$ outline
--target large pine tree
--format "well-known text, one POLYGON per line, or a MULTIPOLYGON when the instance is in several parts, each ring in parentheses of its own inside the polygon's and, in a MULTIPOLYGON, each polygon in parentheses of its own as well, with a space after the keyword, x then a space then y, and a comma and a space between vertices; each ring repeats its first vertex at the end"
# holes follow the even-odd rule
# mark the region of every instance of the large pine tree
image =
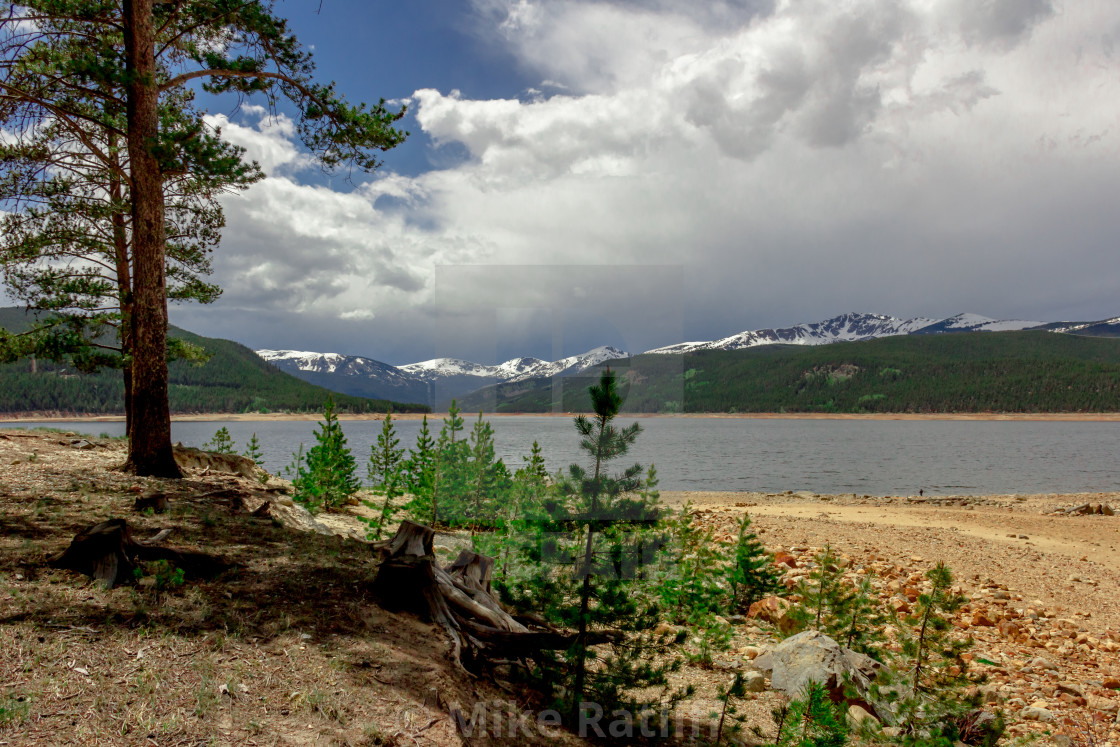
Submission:
MULTIPOLYGON (((94 123, 116 135, 127 149, 132 241, 132 310, 129 333, 132 349, 132 427, 128 462, 138 474, 180 477, 171 449, 166 350, 167 318, 166 213, 164 187, 167 174, 183 166, 182 154, 198 143, 161 121, 161 103, 182 93, 197 82, 209 93, 289 99, 299 111, 298 131, 305 145, 329 168, 349 164, 365 170, 377 167, 377 154, 400 143, 405 135, 392 127, 403 113, 387 110, 383 102, 372 107, 349 105, 331 85, 315 81, 313 61, 266 0, 194 0, 190 2, 156 2, 152 0, 28 0, 0 3, 0 126, 11 132, 27 132, 54 121, 78 138, 90 121, 91 102, 109 100, 124 114, 120 121, 94 118, 94 123)), ((220 171, 231 167, 227 160, 194 158, 195 169, 220 171)), ((90 146, 91 157, 106 160, 98 148, 90 146)))

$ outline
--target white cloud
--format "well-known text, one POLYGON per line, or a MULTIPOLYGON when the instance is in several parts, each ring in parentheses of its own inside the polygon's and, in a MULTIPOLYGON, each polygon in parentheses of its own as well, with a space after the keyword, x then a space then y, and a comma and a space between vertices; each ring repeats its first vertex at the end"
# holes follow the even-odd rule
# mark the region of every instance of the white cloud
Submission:
MULTIPOLYGON (((243 145, 275 175, 229 203, 230 227, 220 267, 229 303, 355 318, 367 312, 383 323, 387 311, 429 319, 434 268, 452 264, 683 265, 689 333, 713 337, 753 326, 796 323, 852 309, 938 316, 969 310, 993 316, 1047 317, 1062 309, 1105 316, 1120 276, 1110 239, 1119 227, 1109 196, 1120 186, 1120 81, 1113 49, 1120 30, 1120 7, 1103 3, 1048 4, 1042 0, 817 0, 769 4, 621 3, 475 0, 494 32, 556 95, 481 101, 424 88, 413 95, 417 121, 437 143, 459 143, 470 156, 454 167, 409 177, 384 173, 346 194, 296 180, 305 162, 283 117, 246 126, 223 121, 224 136, 243 145)), ((674 343, 651 328, 642 344, 674 343)), ((657 304, 634 288, 633 304, 657 304)))

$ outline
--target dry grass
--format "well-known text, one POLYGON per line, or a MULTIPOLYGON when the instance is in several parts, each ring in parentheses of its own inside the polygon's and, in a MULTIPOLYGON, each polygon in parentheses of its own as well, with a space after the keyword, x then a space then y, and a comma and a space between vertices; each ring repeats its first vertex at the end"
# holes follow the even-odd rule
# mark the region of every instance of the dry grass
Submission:
POLYGON ((508 693, 450 669, 444 636, 418 619, 384 612, 365 592, 376 569, 367 545, 347 539, 291 531, 268 520, 230 512, 224 501, 194 497, 237 483, 238 477, 193 475, 182 481, 139 479, 111 469, 125 459, 121 442, 93 439, 95 448, 76 451, 65 434, 0 432, 0 744, 40 745, 197 744, 292 745, 462 744, 446 709, 459 702, 467 713, 477 700, 509 699, 508 693), (49 569, 45 562, 85 526, 111 517, 126 517, 140 538, 170 526, 169 546, 215 554, 235 566, 212 581, 193 581, 159 592, 147 583, 105 591, 81 575, 49 569), (137 493, 158 490, 176 495, 169 514, 145 516, 132 510, 137 493))

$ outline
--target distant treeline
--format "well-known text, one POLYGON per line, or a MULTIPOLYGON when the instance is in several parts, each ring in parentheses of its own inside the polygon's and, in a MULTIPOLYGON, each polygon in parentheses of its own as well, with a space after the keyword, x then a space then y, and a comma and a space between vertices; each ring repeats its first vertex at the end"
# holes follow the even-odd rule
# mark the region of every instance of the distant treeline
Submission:
MULTIPOLYGON (((737 351, 706 351, 682 355, 644 355, 607 364, 618 370, 625 383, 625 412, 678 412, 749 413, 772 412, 898 413, 1005 412, 1023 413, 1120 411, 1120 340, 1081 337, 1043 332, 978 333, 906 336, 811 347, 773 345, 737 351)), ((553 410, 553 381, 546 379, 488 388, 461 400, 464 411, 540 412, 553 410)), ((571 412, 588 412, 587 383, 598 376, 598 369, 561 380, 563 410, 571 412)))
MULTIPOLYGON (((297 379, 262 360, 249 348, 231 341, 203 337, 172 327, 171 335, 204 349, 211 357, 203 364, 173 360, 169 365, 169 400, 172 413, 229 412, 320 412, 330 391, 297 379)), ((122 374, 116 370, 104 370, 91 374, 82 374, 68 367, 44 361, 33 362, 25 360, 0 366, 0 413, 120 414, 124 412, 122 374)), ((390 407, 396 412, 418 412, 430 410, 425 406, 349 396, 335 393, 333 397, 338 411, 348 413, 384 412, 390 407)))

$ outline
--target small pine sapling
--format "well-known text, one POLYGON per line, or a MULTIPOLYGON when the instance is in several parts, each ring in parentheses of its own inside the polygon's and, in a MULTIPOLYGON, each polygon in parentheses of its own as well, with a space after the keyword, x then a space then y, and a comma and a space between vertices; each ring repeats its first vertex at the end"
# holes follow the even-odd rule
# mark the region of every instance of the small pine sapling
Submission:
POLYGON ((885 641, 884 629, 889 621, 889 616, 885 613, 876 596, 872 584, 872 574, 869 573, 862 578, 848 598, 836 621, 835 630, 838 636, 837 641, 848 648, 880 660, 883 654, 882 646, 885 641))
POLYGON ((269 479, 269 474, 264 468, 264 457, 262 449, 256 433, 253 433, 246 446, 246 450, 242 454, 252 460, 260 470, 257 479, 263 485, 267 483, 269 479))
POLYGON ((404 449, 400 447, 390 411, 386 413, 381 432, 378 437, 376 444, 371 447, 371 455, 367 469, 368 478, 375 493, 383 494, 383 500, 380 506, 371 501, 362 501, 366 506, 377 512, 375 517, 366 520, 369 527, 367 537, 377 542, 396 513, 395 500, 402 495, 405 477, 402 471, 404 460, 404 449))
POLYGON ((341 506, 359 490, 360 483, 356 475, 356 465, 334 410, 333 397, 328 396, 324 409, 324 420, 319 423, 319 430, 314 434, 318 443, 304 454, 301 445, 300 450, 294 457, 294 463, 285 471, 292 476, 293 499, 302 503, 313 513, 324 506, 335 508, 341 506))
POLYGON ((753 603, 782 589, 781 574, 774 565, 774 558, 765 548, 754 533, 750 531, 751 520, 749 515, 745 514, 740 522, 733 563, 729 571, 729 585, 731 589, 731 609, 738 612, 746 612, 753 603))
POLYGON ((496 458, 492 426, 483 419, 481 411, 470 435, 466 488, 469 493, 464 507, 469 522, 473 527, 493 528, 498 521, 501 508, 509 492, 511 478, 503 462, 496 458))
POLYGON ((543 652, 530 673, 539 688, 553 696, 553 705, 572 726, 591 703, 608 713, 621 709, 633 714, 672 708, 686 693, 671 690, 667 675, 680 667, 680 659, 669 655, 668 642, 652 632, 661 617, 652 569, 664 541, 656 489, 637 464, 612 474, 608 465, 625 456, 641 431, 637 423, 620 428, 613 423, 623 404, 614 375, 608 368, 589 391, 594 415, 574 418, 581 449, 589 458, 590 468, 573 463, 533 513, 537 517, 528 527, 537 534, 524 544, 525 576, 516 584, 500 585, 511 605, 540 616, 559 627, 576 632, 571 647, 554 655, 543 652))
POLYGON ((689 628, 696 632, 691 642, 695 647, 695 652, 687 654, 688 661, 693 664, 702 668, 709 669, 715 665, 714 656, 717 651, 727 651, 731 647, 732 631, 731 625, 711 612, 698 612, 689 616, 687 620, 689 628))
POLYGON ((718 724, 713 744, 717 747, 723 743, 724 733, 733 738, 741 732, 746 715, 739 713, 738 707, 735 701, 743 699, 746 694, 745 683, 741 672, 736 672, 730 684, 726 686, 718 685, 716 700, 721 703, 718 724))
POLYGON ((531 452, 529 456, 523 456, 521 460, 525 463, 515 474, 515 476, 524 476, 525 482, 537 483, 543 486, 548 482, 549 476, 541 448, 538 441, 534 440, 531 447, 531 452))
POLYGON ((415 447, 409 450, 409 457, 404 465, 408 492, 414 497, 405 507, 411 519, 422 523, 435 520, 435 508, 433 504, 433 492, 435 468, 435 443, 430 432, 427 416, 424 415, 417 437, 415 447))
POLYGON ((221 426, 210 441, 203 445, 203 450, 224 454, 235 454, 234 443, 228 430, 225 426, 221 426))
POLYGON ((463 499, 466 493, 467 476, 466 471, 469 448, 467 442, 458 438, 458 434, 465 428, 456 400, 452 400, 448 413, 435 444, 433 456, 433 469, 430 492, 431 526, 450 525, 463 519, 463 499))
POLYGON ((825 550, 814 557, 815 566, 805 578, 801 580, 797 587, 797 593, 801 598, 801 605, 792 610, 792 614, 797 623, 794 632, 810 627, 835 639, 839 634, 838 627, 841 618, 850 602, 852 594, 843 583, 843 571, 839 566, 837 558, 830 545, 826 545, 825 550))
POLYGON ((256 433, 253 433, 246 446, 246 450, 243 453, 244 456, 250 459, 259 467, 264 467, 264 456, 256 433))
POLYGON ((546 495, 550 489, 549 478, 539 444, 534 440, 530 456, 522 456, 523 465, 510 479, 503 504, 497 508, 493 531, 485 533, 475 533, 472 538, 476 551, 494 558, 495 564, 493 574, 495 585, 500 588, 505 584, 514 568, 527 552, 526 544, 532 541, 531 523, 540 512, 546 495))
POLYGON ((679 515, 669 522, 670 546, 669 564, 663 575, 660 592, 667 611, 675 623, 682 623, 691 620, 694 624, 713 615, 725 611, 728 593, 725 583, 728 560, 724 555, 722 544, 715 541, 713 530, 702 526, 691 504, 687 502, 679 515))
POLYGON ((819 682, 811 681, 800 696, 774 709, 772 713, 777 729, 774 747, 843 747, 847 742, 849 732, 845 703, 833 703, 825 686, 819 682))
POLYGON ((915 608, 898 623, 901 651, 895 666, 871 686, 873 695, 890 705, 895 714, 897 725, 902 728, 902 740, 904 744, 950 746, 958 739, 961 725, 967 716, 980 706, 980 695, 968 693, 969 688, 983 681, 981 677, 969 677, 967 661, 962 656, 972 645, 972 638, 961 640, 952 634, 951 617, 968 599, 952 590, 952 573, 943 562, 925 573, 930 589, 919 594, 915 608))

